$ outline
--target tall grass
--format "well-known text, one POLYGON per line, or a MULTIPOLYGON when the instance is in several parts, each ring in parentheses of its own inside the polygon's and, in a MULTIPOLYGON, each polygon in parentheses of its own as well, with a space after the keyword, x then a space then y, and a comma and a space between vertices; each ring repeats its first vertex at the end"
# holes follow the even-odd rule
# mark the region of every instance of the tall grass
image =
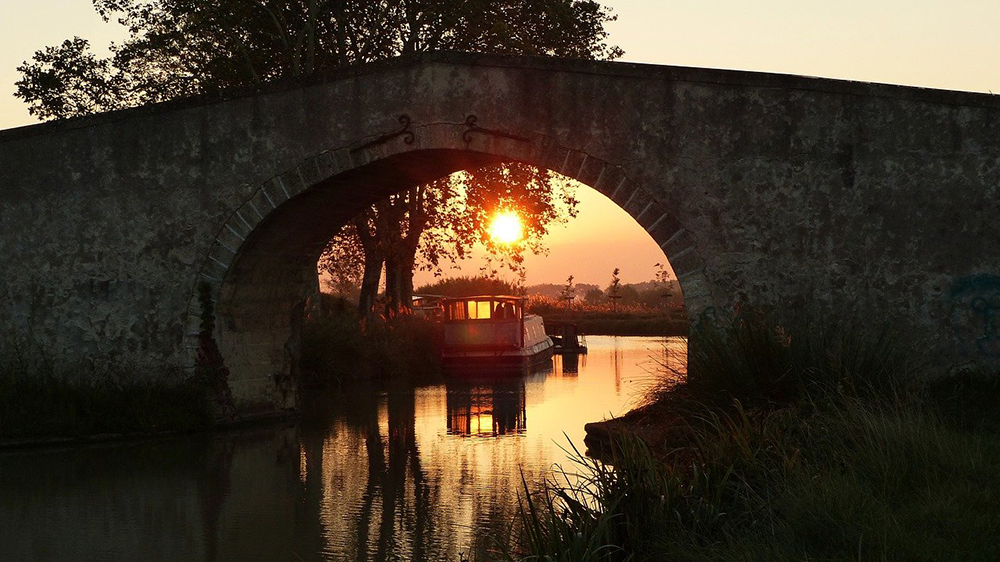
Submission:
POLYGON ((993 429, 995 403, 980 398, 985 388, 994 399, 1000 386, 995 377, 961 375, 924 385, 911 384, 913 369, 893 347, 889 336, 839 332, 803 334, 769 325, 760 318, 743 317, 710 334, 703 328, 692 346, 690 379, 657 387, 649 406, 682 413, 682 430, 669 433, 669 442, 643 443, 623 432, 603 463, 575 452, 580 477, 552 476, 540 492, 524 491, 517 543, 500 557, 506 560, 1000 560, 1000 476, 1000 436, 993 429))
POLYGON ((778 324, 763 314, 750 311, 716 322, 695 324, 690 331, 685 373, 673 373, 669 363, 663 362, 662 384, 650 391, 648 401, 675 403, 678 398, 716 406, 730 405, 735 399, 752 408, 788 405, 804 398, 838 394, 867 397, 874 400, 888 399, 913 389, 912 384, 921 379, 920 370, 895 343, 891 333, 884 329, 830 328, 803 322, 791 326, 778 324))
POLYGON ((575 300, 568 306, 566 301, 543 295, 533 294, 528 297, 527 307, 529 311, 541 315, 548 315, 572 312, 579 314, 601 314, 611 316, 674 315, 683 315, 683 304, 668 303, 661 306, 652 306, 643 302, 614 303, 610 302, 592 302, 584 300, 575 300))
POLYGON ((563 301, 540 295, 531 295, 528 300, 527 307, 528 312, 542 316, 547 321, 562 321, 575 323, 582 333, 590 335, 678 335, 687 333, 687 323, 683 307, 680 303, 654 307, 644 303, 595 303, 586 301, 574 302, 571 309, 563 301))

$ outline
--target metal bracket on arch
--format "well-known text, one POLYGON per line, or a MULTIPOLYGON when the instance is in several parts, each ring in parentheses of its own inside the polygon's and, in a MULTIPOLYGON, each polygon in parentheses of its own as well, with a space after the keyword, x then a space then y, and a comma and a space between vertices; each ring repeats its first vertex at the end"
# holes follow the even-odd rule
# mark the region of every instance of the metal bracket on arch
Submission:
POLYGON ((400 130, 390 133, 384 134, 369 142, 350 150, 351 153, 356 153, 377 145, 383 144, 399 136, 404 136, 404 143, 411 144, 415 141, 415 133, 409 128, 412 123, 410 116, 404 114, 398 117, 398 121, 403 125, 400 130))
POLYGON ((477 119, 476 115, 468 115, 465 121, 467 129, 463 132, 462 139, 467 144, 472 143, 472 133, 478 133, 507 138, 521 142, 531 142, 529 138, 498 130, 482 128, 476 125, 477 119))

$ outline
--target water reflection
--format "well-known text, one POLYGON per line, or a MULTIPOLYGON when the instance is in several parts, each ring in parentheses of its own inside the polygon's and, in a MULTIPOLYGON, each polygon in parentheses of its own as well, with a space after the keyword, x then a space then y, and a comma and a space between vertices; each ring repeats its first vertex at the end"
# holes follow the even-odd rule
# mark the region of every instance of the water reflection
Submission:
MULTIPOLYGON (((536 485, 554 463, 564 463, 566 439, 582 444, 584 423, 628 410, 647 381, 650 364, 665 360, 663 342, 650 338, 590 338, 590 357, 582 357, 574 371, 563 356, 548 373, 496 381, 449 381, 441 385, 415 386, 398 383, 385 387, 362 386, 316 400, 319 405, 300 424, 128 445, 0 455, 0 541, 5 557, 14 560, 459 560, 459 552, 474 560, 509 536, 523 474, 529 485, 536 485)), ((684 342, 669 340, 667 348, 679 350, 684 342)))
POLYGON ((553 357, 553 372, 559 375, 572 376, 577 375, 581 366, 586 367, 587 355, 585 354, 581 355, 572 353, 562 355, 558 354, 553 357))
POLYGON ((455 380, 446 382, 447 433, 451 435, 475 437, 513 435, 524 433, 527 427, 524 379, 519 378, 490 381, 469 381, 455 380))

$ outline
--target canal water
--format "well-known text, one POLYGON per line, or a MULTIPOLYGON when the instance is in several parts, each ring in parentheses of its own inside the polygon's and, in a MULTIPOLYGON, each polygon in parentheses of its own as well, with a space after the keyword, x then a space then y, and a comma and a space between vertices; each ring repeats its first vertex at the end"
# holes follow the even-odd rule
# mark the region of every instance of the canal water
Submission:
POLYGON ((451 381, 434 385, 390 384, 382 388, 358 387, 314 397, 298 423, 224 433, 128 444, 0 454, 0 559, 59 561, 118 560, 334 561, 452 561, 485 559, 484 553, 510 539, 523 479, 534 489, 557 465, 572 469, 566 450, 573 445, 583 448, 584 424, 627 412, 666 364, 683 371, 684 341, 679 338, 589 337, 590 354, 577 359, 554 357, 552 368, 523 378, 494 381, 451 381))

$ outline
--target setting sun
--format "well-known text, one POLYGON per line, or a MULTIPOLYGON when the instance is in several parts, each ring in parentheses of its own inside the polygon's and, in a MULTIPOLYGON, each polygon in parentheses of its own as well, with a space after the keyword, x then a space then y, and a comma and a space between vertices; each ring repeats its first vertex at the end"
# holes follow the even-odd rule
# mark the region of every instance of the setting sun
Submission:
POLYGON ((489 228, 490 237, 497 243, 508 244, 514 243, 518 241, 522 238, 522 226, 521 221, 517 213, 513 211, 505 211, 495 215, 489 228))

